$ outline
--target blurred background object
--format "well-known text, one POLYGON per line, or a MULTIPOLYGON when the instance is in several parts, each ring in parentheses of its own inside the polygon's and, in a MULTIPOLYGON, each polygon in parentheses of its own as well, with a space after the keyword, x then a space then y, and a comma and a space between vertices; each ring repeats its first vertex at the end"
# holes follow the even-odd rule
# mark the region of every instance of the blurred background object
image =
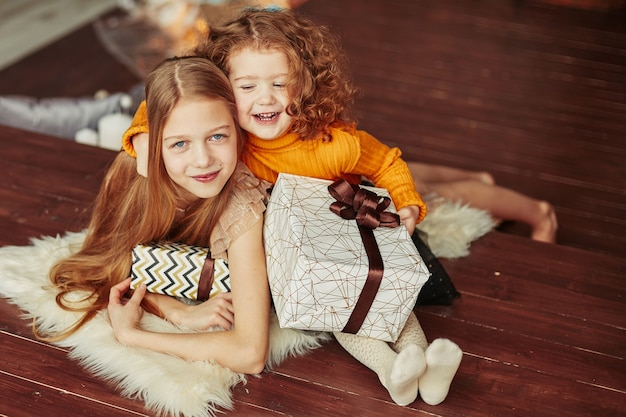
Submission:
POLYGON ((0 70, 39 49, 50 44, 96 18, 104 13, 113 9, 118 5, 118 0, 1 0, 0 5, 0 70))
MULTIPOLYGON (((132 72, 142 79, 165 57, 184 54, 192 48, 200 37, 204 37, 208 32, 210 25, 233 17, 242 9, 248 7, 268 7, 288 8, 295 2, 288 0, 127 0, 121 0, 120 5, 127 13, 123 15, 103 17, 94 23, 95 31, 105 48, 132 72)), ((300 0, 295 4, 304 3, 300 0)))

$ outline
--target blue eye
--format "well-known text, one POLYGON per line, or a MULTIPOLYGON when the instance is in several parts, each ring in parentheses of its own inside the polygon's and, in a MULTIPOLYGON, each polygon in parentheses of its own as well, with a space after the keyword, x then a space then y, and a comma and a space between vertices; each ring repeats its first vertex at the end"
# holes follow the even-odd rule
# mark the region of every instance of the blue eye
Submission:
POLYGON ((210 142, 225 142, 228 140, 229 136, 227 133, 216 133, 208 137, 210 142))
POLYGON ((184 147, 186 143, 183 141, 178 141, 172 145, 172 148, 177 148, 179 149, 184 147))

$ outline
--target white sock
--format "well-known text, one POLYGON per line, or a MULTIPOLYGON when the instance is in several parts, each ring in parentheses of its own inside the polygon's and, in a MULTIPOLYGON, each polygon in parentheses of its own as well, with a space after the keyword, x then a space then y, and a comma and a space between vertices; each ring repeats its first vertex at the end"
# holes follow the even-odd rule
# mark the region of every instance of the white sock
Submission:
POLYGON ((409 344, 401 351, 397 355, 390 372, 387 382, 386 387, 393 401, 399 405, 404 406, 414 402, 418 394, 418 379, 423 374, 426 367, 426 363, 423 350, 414 344, 409 344))
POLYGON ((426 366, 426 370, 419 379, 419 393, 423 401, 430 405, 437 405, 444 401, 448 394, 451 383, 459 367, 463 354, 458 345, 447 339, 435 339, 425 351, 426 366))

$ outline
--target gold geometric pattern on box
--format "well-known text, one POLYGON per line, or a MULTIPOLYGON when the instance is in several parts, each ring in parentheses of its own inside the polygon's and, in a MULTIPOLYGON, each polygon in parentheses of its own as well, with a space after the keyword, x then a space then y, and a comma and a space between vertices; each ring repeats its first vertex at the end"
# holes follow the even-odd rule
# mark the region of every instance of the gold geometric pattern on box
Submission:
MULTIPOLYGON (((199 289, 202 277, 203 267, 209 253, 208 248, 189 245, 178 243, 163 242, 138 245, 132 250, 131 282, 131 289, 137 288, 141 283, 145 283, 148 291, 154 293, 195 300, 199 300, 199 289)), ((230 291, 230 279, 228 265, 224 259, 215 259, 214 263, 213 281, 206 284, 210 286, 210 296, 230 291)))
MULTIPOLYGON (((268 275, 272 296, 281 327, 326 331, 341 331, 350 317, 368 275, 368 258, 355 220, 345 220, 330 211, 329 206, 334 201, 327 188, 333 182, 281 173, 272 191, 266 212, 264 233, 268 275)), ((401 226, 396 228, 378 227, 374 232, 384 265, 384 275, 378 292, 361 328, 356 334, 388 341, 395 341, 414 306, 420 289, 429 277, 429 272, 405 228, 401 226)), ((389 196, 387 190, 371 187, 363 187, 381 196, 389 196)), ((387 210, 395 213, 393 203, 387 210)))
POLYGON ((210 292, 209 298, 210 298, 222 292, 231 292, 230 281, 230 277, 228 265, 224 259, 219 258, 214 260, 214 273, 212 285, 210 292))

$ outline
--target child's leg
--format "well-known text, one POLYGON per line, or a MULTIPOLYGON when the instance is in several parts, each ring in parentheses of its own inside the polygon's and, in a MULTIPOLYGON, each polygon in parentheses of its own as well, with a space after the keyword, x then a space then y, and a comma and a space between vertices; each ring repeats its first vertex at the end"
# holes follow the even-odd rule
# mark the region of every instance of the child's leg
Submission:
POLYGON ((400 352, 408 346, 412 344, 417 346, 424 350, 427 348, 428 344, 426 337, 417 318, 414 313, 411 313, 408 318, 406 323, 395 343, 391 344, 392 349, 397 352, 400 352))
POLYGON ((401 353, 396 353, 387 343, 383 341, 351 334, 335 332, 334 336, 343 348, 356 359, 377 374, 381 383, 388 391, 393 401, 400 405, 407 405, 416 400, 418 392, 418 378, 424 372, 425 366, 424 351, 416 345, 409 345, 401 353))
MULTIPOLYGON (((407 163, 412 175, 416 181, 416 184, 424 183, 428 189, 428 184, 435 183, 443 183, 469 180, 482 182, 488 185, 494 185, 495 181, 493 177, 490 173, 482 171, 469 171, 446 166, 421 163, 412 161, 407 163)), ((430 190, 422 190, 418 189, 419 192, 432 191, 430 190)))
POLYGON ((423 331, 415 315, 411 313, 396 343, 392 344, 392 348, 399 352, 403 351, 408 346, 412 346, 416 345, 425 350, 426 368, 423 374, 419 377, 418 384, 419 394, 426 403, 432 405, 436 405, 442 402, 446 397, 448 393, 450 385, 460 364, 462 356, 462 352, 456 344, 447 339, 436 339, 429 347, 423 331))
POLYGON ((426 371, 419 377, 419 393, 423 401, 430 405, 436 405, 444 401, 448 394, 451 383, 459 367, 462 357, 462 351, 455 343, 447 339, 435 339, 426 350, 425 354, 427 365, 426 371))
POLYGON ((522 194, 506 188, 477 181, 455 181, 457 182, 437 183, 429 184, 431 190, 439 195, 454 201, 459 200, 471 206, 489 211, 495 217, 500 219, 518 221, 529 225, 532 230, 531 237, 535 240, 554 243, 556 239, 557 222, 553 207, 548 202, 536 200, 522 194))

